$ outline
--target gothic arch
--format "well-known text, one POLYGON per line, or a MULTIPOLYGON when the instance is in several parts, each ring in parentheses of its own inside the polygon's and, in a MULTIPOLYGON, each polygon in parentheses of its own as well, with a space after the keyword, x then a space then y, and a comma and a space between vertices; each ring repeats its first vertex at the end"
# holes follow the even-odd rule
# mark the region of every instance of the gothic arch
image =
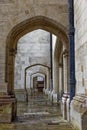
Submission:
POLYGON ((32 82, 32 78, 39 76, 43 77, 45 84, 46 82, 46 74, 45 73, 37 72, 35 73, 34 73, 30 75, 31 79, 31 83, 32 82))
POLYGON ((62 40, 65 44, 66 47, 68 43, 68 40, 67 29, 59 23, 56 21, 55 21, 52 19, 42 16, 37 16, 32 18, 31 18, 24 21, 18 24, 14 27, 12 29, 8 35, 7 37, 6 48, 6 77, 5 79, 7 83, 8 81, 8 91, 9 93, 13 93, 14 87, 14 57, 16 52, 17 44, 18 39, 27 33, 28 33, 34 30, 38 29, 42 29, 50 32, 58 36, 58 38, 62 40))
POLYGON ((31 65, 25 68, 25 71, 30 68, 36 66, 42 66, 47 68, 50 69, 50 67, 46 65, 42 64, 35 64, 31 65))
POLYGON ((46 75, 46 74, 42 72, 41 72, 37 71, 39 72, 33 73, 29 76, 38 75, 36 74, 41 75, 47 76, 46 75))
MULTIPOLYGON (((50 67, 43 64, 34 64, 25 68, 25 74, 24 85, 25 87, 24 87, 26 91, 26 75, 27 70, 33 67, 40 66, 46 68, 50 71, 50 67)), ((45 73, 37 71, 40 73, 44 73, 43 74, 45 73)))

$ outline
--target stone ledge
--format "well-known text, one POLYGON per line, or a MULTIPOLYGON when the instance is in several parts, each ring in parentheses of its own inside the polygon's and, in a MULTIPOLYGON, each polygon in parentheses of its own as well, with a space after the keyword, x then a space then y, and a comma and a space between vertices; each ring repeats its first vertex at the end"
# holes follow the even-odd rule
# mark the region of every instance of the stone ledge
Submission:
POLYGON ((83 95, 77 95, 73 98, 72 103, 73 107, 77 112, 82 113, 82 116, 83 114, 87 109, 87 97, 83 95))

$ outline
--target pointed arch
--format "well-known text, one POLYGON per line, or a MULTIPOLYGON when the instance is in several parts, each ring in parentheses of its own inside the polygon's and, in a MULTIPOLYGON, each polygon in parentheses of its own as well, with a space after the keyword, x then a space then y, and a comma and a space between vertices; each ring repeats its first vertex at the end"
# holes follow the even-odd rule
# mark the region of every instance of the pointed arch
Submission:
POLYGON ((66 47, 68 43, 68 40, 67 29, 59 23, 56 21, 54 21, 54 20, 47 17, 41 16, 35 16, 37 17, 33 17, 26 20, 18 24, 14 27, 12 29, 9 33, 7 37, 6 48, 6 75, 5 79, 7 83, 8 81, 8 92, 11 93, 13 92, 14 88, 14 57, 16 52, 17 46, 17 42, 19 39, 20 38, 27 33, 28 33, 34 30, 38 29, 42 29, 50 32, 56 35, 57 37, 58 35, 59 40, 60 38, 62 42, 63 40, 63 44, 64 42, 66 47))

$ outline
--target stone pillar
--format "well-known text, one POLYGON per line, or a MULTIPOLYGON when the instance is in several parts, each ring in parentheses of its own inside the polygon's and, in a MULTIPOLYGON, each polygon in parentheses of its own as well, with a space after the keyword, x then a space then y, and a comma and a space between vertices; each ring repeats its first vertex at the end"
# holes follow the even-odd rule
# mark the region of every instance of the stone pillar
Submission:
POLYGON ((44 89, 47 89, 47 76, 45 74, 44 81, 44 89))
POLYGON ((30 76, 30 88, 33 88, 33 78, 34 77, 30 76))
POLYGON ((53 70, 53 92, 52 90, 53 98, 53 102, 57 102, 59 95, 58 97, 59 87, 59 68, 58 59, 54 57, 53 61, 54 59, 53 70))
POLYGON ((67 94, 68 92, 68 53, 65 49, 63 56, 63 71, 64 79, 63 77, 64 81, 64 93, 67 94))
POLYGON ((67 103, 68 97, 69 99, 68 90, 68 54, 67 50, 64 50, 63 55, 63 73, 64 87, 64 94, 63 94, 61 106, 62 110, 63 118, 67 120, 68 117, 67 116, 69 112, 68 111, 69 105, 67 103))
POLYGON ((50 72, 47 68, 47 72, 46 81, 46 89, 45 93, 48 94, 50 90, 50 72))
POLYGON ((32 94, 33 82, 33 78, 34 77, 30 76, 30 85, 28 89, 27 89, 29 97, 30 96, 32 95, 31 92, 32 94))
POLYGON ((17 110, 17 103, 16 99, 14 95, 13 96, 11 92, 11 95, 8 95, 8 90, 7 92, 8 84, 6 83, 0 83, 0 123, 12 123, 10 122, 16 118, 17 110))
POLYGON ((59 67, 59 98, 61 99, 64 91, 63 88, 63 66, 60 62, 59 67))
POLYGON ((14 49, 10 49, 9 51, 9 55, 8 66, 7 64, 8 68, 8 93, 10 94, 14 94, 14 66, 15 58, 16 50, 14 49))

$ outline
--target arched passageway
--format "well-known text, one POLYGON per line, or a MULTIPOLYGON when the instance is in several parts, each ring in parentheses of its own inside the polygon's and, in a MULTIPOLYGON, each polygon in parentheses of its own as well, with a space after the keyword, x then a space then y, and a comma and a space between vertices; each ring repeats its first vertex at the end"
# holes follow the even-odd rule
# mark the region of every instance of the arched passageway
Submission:
POLYGON ((43 83, 43 89, 47 88, 46 87, 46 75, 42 73, 38 72, 39 73, 35 73, 31 74, 30 78, 31 80, 31 86, 29 87, 33 88, 34 84, 33 80, 34 82, 33 78, 34 79, 35 76, 37 79, 37 81, 45 81, 43 83), (39 80, 39 76, 41 79, 39 80))
POLYGON ((46 88, 49 89, 50 85, 49 80, 50 76, 49 78, 50 74, 50 67, 42 64, 36 64, 29 66, 25 68, 25 89, 26 87, 26 78, 27 74, 26 76, 28 70, 29 71, 31 69, 36 68, 34 67, 39 67, 38 70, 34 70, 34 71, 30 73, 30 77, 33 73, 38 73, 36 74, 40 73, 45 74, 47 77, 47 83, 46 88))
POLYGON ((17 47, 17 43, 18 39, 24 35, 25 34, 36 29, 43 29, 52 33, 58 36, 59 39, 61 39, 65 46, 65 48, 68 44, 68 39, 67 32, 65 28, 55 21, 54 21, 51 19, 45 17, 39 16, 37 17, 35 17, 28 20, 26 20, 19 24, 14 27, 9 34, 7 38, 6 55, 6 80, 8 83, 8 91, 9 93, 13 93, 14 87, 14 83, 13 85, 14 81, 14 56, 16 52, 17 47))
MULTIPOLYGON (((41 29, 49 32, 51 37, 50 38, 50 55, 51 59, 50 68, 50 73, 47 73, 47 77, 51 77, 50 78, 46 80, 51 82, 50 83, 49 87, 45 88, 48 90, 48 94, 49 98, 53 99, 52 102, 55 98, 56 95, 58 100, 57 101, 63 96, 62 92, 63 92, 65 97, 62 98, 64 98, 63 107, 62 107, 64 111, 63 111, 65 115, 62 115, 66 117, 67 113, 65 112, 69 110, 70 100, 68 103, 68 107, 66 108, 67 101, 68 95, 67 97, 68 91, 70 95, 70 99, 71 101, 75 94, 75 87, 74 89, 75 83, 75 76, 74 55, 74 34, 73 5, 73 0, 69 1, 69 14, 70 18, 69 21, 70 25, 69 30, 69 41, 68 38, 68 22, 67 17, 68 12, 67 8, 68 2, 61 3, 57 1, 58 3, 52 1, 48 2, 48 1, 43 2, 42 0, 39 4, 39 2, 30 1, 30 4, 28 8, 28 1, 26 1, 23 6, 19 1, 12 2, 7 5, 6 9, 8 8, 9 11, 5 11, 5 18, 2 26, 4 27, 4 26, 6 22, 6 26, 3 30, 5 34, 1 36, 1 43, 4 49, 4 54, 2 51, 1 53, 2 57, 4 56, 3 60, 1 60, 1 64, 4 66, 1 65, 2 71, 0 71, 0 75, 2 80, 7 83, 5 86, 7 89, 4 94, 8 94, 3 97, 1 94, 1 98, 0 102, 2 106, 3 100, 4 100, 6 104, 11 103, 9 108, 10 112, 10 119, 11 119, 15 118, 16 114, 16 101, 14 91, 14 86, 18 87, 20 86, 26 90, 26 82, 17 84, 14 85, 15 73, 15 57, 18 50, 18 42, 24 35, 36 30, 41 29), (57 39, 53 45, 52 37, 53 39, 53 34, 56 35, 57 39), (10 11, 10 8, 14 7, 15 6, 16 7, 17 4, 17 9, 15 8, 14 9, 10 11), (42 7, 45 3, 46 7, 43 8, 42 7), (5 48, 6 50, 6 60, 5 57, 5 48), (7 21, 7 19, 8 14, 10 16, 7 21), (68 90, 69 86, 70 87, 70 91, 68 90), (42 9, 39 12, 40 8, 42 8, 42 9), (68 73, 68 69, 69 71, 69 76, 68 73), (12 15, 13 13, 14 11, 14 15, 12 15), (69 59, 69 63, 68 65, 68 61, 69 59), (68 85, 68 81, 70 82, 68 85), (5 67, 6 64, 6 69, 5 67)), ((3 11, 1 11, 1 18, 3 22, 3 11)), ((19 67, 21 72, 21 70, 27 68, 22 66, 23 67, 19 67)), ((36 63, 34 62, 30 64, 27 65, 30 66, 34 66, 32 65, 36 63)), ((1 2, 2 9, 5 2, 1 2)), ((24 60, 20 63, 24 64, 24 60)), ((23 80, 24 81, 25 80, 26 74, 23 80)), ((20 80, 22 78, 18 75, 20 80)), ((43 65, 46 65, 45 61, 43 65)), ((33 62, 35 58, 36 57, 34 57, 33 62)))
MULTIPOLYGON (((36 72, 31 74, 27 77, 29 78, 30 75, 30 84, 29 84, 31 89, 32 87, 33 89, 33 78, 39 76, 45 77, 44 78, 45 82, 45 86, 44 89, 48 88, 47 87, 47 73, 45 72, 38 71, 36 72)), ((25 81, 27 82, 27 80, 25 81)), ((26 84, 27 84, 28 83, 26 83, 26 84)), ((27 87, 26 86, 26 88, 27 88, 27 87)))
POLYGON ((35 76, 32 77, 33 83, 33 87, 34 93, 37 92, 37 94, 40 93, 44 94, 43 93, 44 87, 45 83, 44 85, 45 81, 45 80, 43 76, 39 75, 35 76))
POLYGON ((44 92, 47 93, 50 89, 50 67, 42 64, 33 64, 33 65, 26 67, 24 71, 24 78, 21 80, 24 80, 24 84, 23 87, 17 86, 14 88, 17 100, 20 101, 27 101, 28 99, 28 94, 29 96, 31 92, 31 88, 33 88, 32 80, 32 76, 33 74, 37 74, 41 75, 41 74, 45 76, 44 79, 45 77, 45 85, 44 92))
MULTIPOLYGON (((54 34, 59 38, 57 39, 60 39, 62 44, 63 44, 64 52, 67 48, 68 50, 68 39, 67 32, 66 28, 65 28, 55 21, 54 21, 51 19, 45 17, 39 16, 37 17, 35 17, 28 20, 24 21, 13 28, 9 34, 7 38, 6 55, 6 80, 8 83, 8 92, 10 95, 14 94, 14 65, 15 57, 14 57, 17 51, 17 41, 25 34, 37 29, 42 29, 54 34)), ((26 79, 26 74, 27 70, 35 66, 40 65, 46 68, 50 69, 50 67, 45 65, 41 65, 39 62, 38 64, 34 64, 33 66, 33 64, 25 68, 25 77, 26 79)), ((58 51, 58 53, 56 53, 56 56, 60 54, 60 52, 61 51, 57 50, 59 48, 59 44, 58 47, 54 52, 58 51)), ((49 94, 51 94, 51 92, 49 93, 50 89, 49 87, 51 86, 47 85, 47 93, 49 94)), ((58 56, 56 59, 58 62, 55 63, 59 64, 59 60, 59 59, 58 56)), ((55 90, 55 83, 54 86, 53 90, 53 94, 55 90)), ((55 73, 58 68, 56 68, 54 67, 55 71, 55 73)), ((47 79, 48 85, 50 81, 50 80, 47 79)), ((25 91, 26 89, 26 81, 25 83, 25 91)), ((48 77, 50 76, 49 72, 48 74, 47 73, 48 77)), ((56 91, 56 94, 58 94, 58 91, 56 91)), ((59 76, 57 73, 56 77, 59 76)), ((56 41, 56 45, 58 44, 56 41)), ((57 82, 57 77, 56 80, 57 82)))

